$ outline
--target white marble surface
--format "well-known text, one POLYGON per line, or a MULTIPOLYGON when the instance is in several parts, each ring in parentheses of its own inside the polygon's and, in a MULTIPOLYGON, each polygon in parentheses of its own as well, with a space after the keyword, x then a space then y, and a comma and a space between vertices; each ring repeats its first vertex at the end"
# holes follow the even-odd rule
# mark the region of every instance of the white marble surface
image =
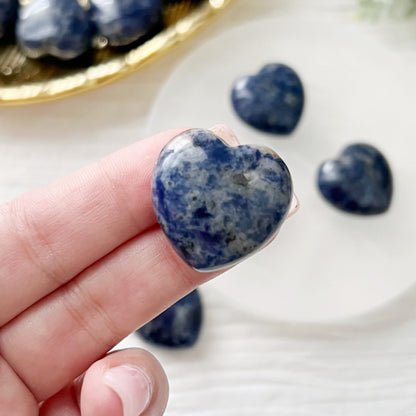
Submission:
MULTIPOLYGON (((399 298, 368 314, 331 324, 312 325, 261 321, 228 305, 208 284, 202 291, 206 307, 205 325, 199 345, 189 351, 173 351, 151 348, 164 365, 171 382, 171 396, 167 411, 167 416, 237 416, 257 414, 286 416, 343 415, 416 416, 416 288, 412 288, 399 298)), ((133 76, 100 90, 58 102, 19 108, 0 108, 0 203, 25 191, 50 182, 145 136, 152 105, 160 89, 176 66, 187 54, 204 41, 232 26, 257 19, 275 16, 321 16, 350 21, 354 19, 354 0, 236 0, 234 5, 209 28, 171 54, 133 76)), ((415 22, 380 30, 380 40, 392 47, 403 48, 403 53, 416 54, 416 26, 415 22)), ((142 345, 133 334, 122 342, 121 346, 142 345)), ((409 84, 409 95, 415 90, 414 86, 409 84)))

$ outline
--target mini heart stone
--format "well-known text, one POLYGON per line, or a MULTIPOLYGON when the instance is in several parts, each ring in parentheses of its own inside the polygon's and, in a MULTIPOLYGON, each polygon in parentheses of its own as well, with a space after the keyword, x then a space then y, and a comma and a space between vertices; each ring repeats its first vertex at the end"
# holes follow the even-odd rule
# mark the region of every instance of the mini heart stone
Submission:
POLYGON ((200 332, 202 321, 202 306, 200 296, 197 290, 195 290, 170 307, 158 316, 136 331, 144 339, 155 344, 178 348, 185 347, 191 347, 197 340, 200 332))
POLYGON ((353 144, 344 149, 338 159, 325 161, 320 167, 318 177, 318 185, 322 194, 331 204, 340 209, 355 214, 370 215, 383 213, 389 208, 392 198, 393 184, 391 171, 388 163, 384 156, 375 147, 365 144, 353 144))
POLYGON ((87 51, 90 46, 91 36, 91 27, 89 21, 88 12, 75 0, 34 0, 24 6, 20 7, 16 30, 16 37, 24 53, 31 58, 38 58, 45 55, 50 55, 62 59, 72 59, 77 57, 87 51))
POLYGON ((284 135, 289 134, 294 130, 300 119, 304 104, 304 90, 300 79, 294 70, 287 66, 282 64, 268 64, 262 68, 258 74, 253 76, 245 76, 236 81, 232 90, 232 103, 236 112, 245 122, 254 127, 265 132, 284 135))
POLYGON ((152 180, 152 191, 153 203, 158 222, 177 252, 189 265, 198 270, 205 271, 223 268, 235 263, 263 246, 275 235, 288 213, 293 193, 290 173, 283 160, 270 149, 244 145, 236 147, 230 147, 209 130, 192 129, 180 134, 164 147, 154 169, 152 180))
POLYGON ((127 45, 147 34, 151 30, 161 21, 162 11, 162 0, 90 0, 91 8, 91 17, 97 33, 106 38, 111 46, 120 46, 127 45))

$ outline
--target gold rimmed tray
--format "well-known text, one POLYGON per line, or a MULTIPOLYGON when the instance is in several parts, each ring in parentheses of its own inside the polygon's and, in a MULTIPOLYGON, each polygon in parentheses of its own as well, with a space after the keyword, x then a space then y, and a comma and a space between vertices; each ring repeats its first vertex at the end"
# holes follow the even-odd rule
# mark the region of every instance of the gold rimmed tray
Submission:
POLYGON ((16 44, 6 42, 0 45, 0 105, 18 105, 48 101, 87 91, 115 81, 139 69, 144 65, 168 52, 172 47, 186 39, 199 29, 204 26, 223 10, 233 0, 203 0, 196 6, 189 0, 183 0, 169 6, 164 10, 163 19, 164 29, 140 45, 133 46, 129 49, 119 50, 108 48, 96 49, 86 57, 72 62, 64 62, 52 59, 33 60, 25 57, 20 51, 16 44))

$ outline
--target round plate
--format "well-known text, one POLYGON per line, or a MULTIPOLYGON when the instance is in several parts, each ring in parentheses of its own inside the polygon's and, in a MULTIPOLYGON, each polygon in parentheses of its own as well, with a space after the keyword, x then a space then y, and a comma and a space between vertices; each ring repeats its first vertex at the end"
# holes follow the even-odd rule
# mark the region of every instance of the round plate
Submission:
POLYGON ((163 29, 145 41, 137 42, 127 47, 118 49, 108 48, 92 50, 82 57, 71 61, 61 61, 51 58, 35 60, 27 58, 20 51, 18 46, 13 42, 1 40, 0 45, 0 104, 17 105, 42 102, 60 98, 91 90, 115 81, 138 70, 145 64, 163 55, 177 44, 183 41, 206 24, 229 4, 232 0, 201 0, 197 5, 191 0, 179 0, 165 7, 163 11, 163 29))
POLYGON ((336 23, 325 20, 285 19, 254 22, 227 32, 203 45, 182 62, 162 90, 155 104, 150 125, 151 133, 178 126, 207 127, 223 121, 232 127, 242 143, 266 145, 276 150, 286 162, 293 175, 295 191, 300 199, 300 211, 284 224, 277 239, 261 252, 240 264, 212 284, 232 301, 258 316, 282 320, 317 322, 330 321, 369 311, 394 298, 407 289, 416 279, 414 252, 416 245, 415 186, 416 164, 414 160, 416 150, 414 111, 416 56, 405 50, 397 50, 375 33, 367 33, 365 26, 358 23, 336 23), (379 148, 390 162, 394 177, 394 194, 392 206, 386 214, 372 217, 355 216, 336 210, 320 196, 316 183, 317 170, 323 160, 336 156, 344 146, 357 141, 369 142, 379 148), (268 62, 283 62, 295 68, 305 85, 306 105, 300 125, 290 137, 266 135, 247 126, 236 116, 230 102, 230 89, 233 81, 241 75, 255 73, 268 62))

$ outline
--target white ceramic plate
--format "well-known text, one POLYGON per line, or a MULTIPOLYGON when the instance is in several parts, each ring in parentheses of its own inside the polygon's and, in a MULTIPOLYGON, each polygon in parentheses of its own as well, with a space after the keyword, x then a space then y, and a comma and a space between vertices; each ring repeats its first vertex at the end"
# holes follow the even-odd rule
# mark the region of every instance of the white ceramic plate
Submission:
POLYGON ((416 247, 416 161, 416 106, 416 52, 396 48, 361 24, 352 22, 336 23, 325 20, 288 19, 256 21, 225 33, 205 44, 183 61, 162 89, 155 105, 150 124, 150 133, 179 126, 208 127, 221 122, 229 123, 243 144, 262 144, 274 148, 287 163, 293 175, 295 188, 301 204, 300 212, 284 225, 278 238, 262 252, 244 262, 213 283, 230 301, 259 316, 273 319, 299 321, 330 321, 369 311, 391 300, 406 290, 416 279, 414 254, 416 247), (371 217, 352 216, 334 209, 320 197, 316 185, 317 168, 322 161, 339 153, 344 146, 355 141, 369 142, 379 148, 389 160, 394 174, 394 200, 388 214, 371 217), (263 134, 243 124, 233 111, 230 101, 230 88, 236 77, 258 71, 262 65, 271 62, 283 62, 295 68, 304 82, 306 94, 306 105, 301 123, 292 136, 285 138, 263 134))

